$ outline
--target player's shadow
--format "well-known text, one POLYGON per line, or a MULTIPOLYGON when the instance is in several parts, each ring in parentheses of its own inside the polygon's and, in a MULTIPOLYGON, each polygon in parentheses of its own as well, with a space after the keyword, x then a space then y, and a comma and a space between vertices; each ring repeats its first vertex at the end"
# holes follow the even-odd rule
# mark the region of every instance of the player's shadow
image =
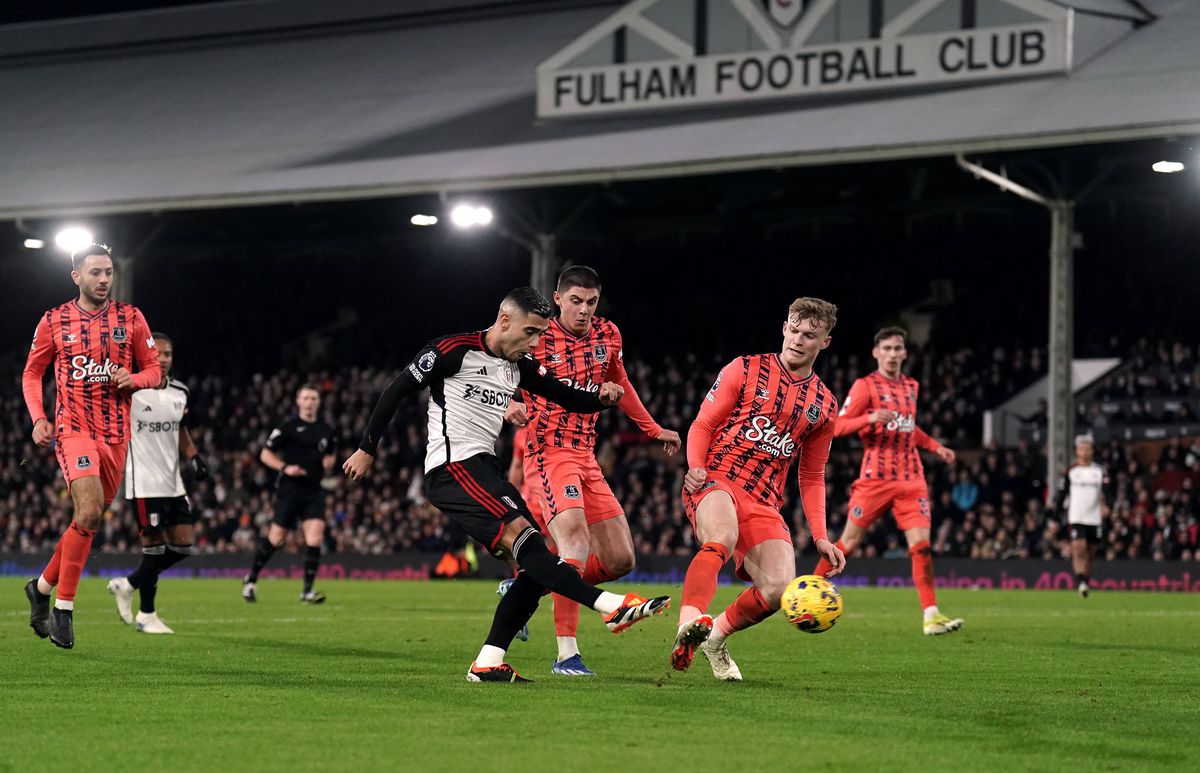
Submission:
POLYGON ((357 646, 333 646, 317 643, 288 640, 211 635, 194 637, 220 642, 227 646, 260 648, 276 652, 289 652, 294 654, 324 657, 342 657, 360 659, 374 659, 403 661, 403 654, 397 651, 384 651, 368 649, 357 646))

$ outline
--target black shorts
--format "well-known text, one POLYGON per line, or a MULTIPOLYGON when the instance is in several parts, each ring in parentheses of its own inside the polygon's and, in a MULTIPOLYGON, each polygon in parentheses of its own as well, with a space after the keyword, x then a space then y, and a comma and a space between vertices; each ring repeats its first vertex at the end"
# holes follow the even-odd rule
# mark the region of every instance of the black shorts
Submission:
POLYGON ((426 493, 431 503, 468 534, 495 554, 506 523, 522 517, 532 524, 536 523, 517 489, 509 483, 494 455, 482 453, 460 462, 450 462, 431 470, 425 477, 426 493))
POLYGON ((298 522, 309 520, 325 520, 325 496, 321 488, 303 489, 289 487, 276 490, 275 511, 271 523, 289 530, 295 528, 298 522))
POLYGON ((1071 540, 1084 540, 1090 545, 1095 545, 1101 543, 1103 536, 1102 527, 1098 526, 1079 524, 1069 524, 1069 531, 1071 540))
POLYGON ((137 516, 139 527, 139 534, 143 536, 152 536, 161 535, 165 529, 180 525, 192 525, 194 521, 186 495, 177 497, 151 498, 139 498, 129 500, 137 516))

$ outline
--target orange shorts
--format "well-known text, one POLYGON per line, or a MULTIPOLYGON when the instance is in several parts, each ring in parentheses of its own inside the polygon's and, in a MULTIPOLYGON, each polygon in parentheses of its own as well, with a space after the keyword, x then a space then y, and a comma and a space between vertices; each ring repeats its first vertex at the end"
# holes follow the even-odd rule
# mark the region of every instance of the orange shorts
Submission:
POLYGON ((903 481, 883 480, 859 480, 852 485, 849 506, 849 520, 866 530, 890 508, 900 529, 904 531, 914 528, 931 528, 931 513, 927 487, 924 480, 903 481))
POLYGON ((101 479, 105 507, 111 503, 115 496, 123 476, 127 449, 127 443, 111 444, 83 435, 67 435, 56 438, 56 454, 68 486, 81 478, 97 476, 101 479))
POLYGON ((533 473, 532 487, 536 490, 542 519, 539 523, 544 527, 560 512, 574 508, 583 508, 588 525, 624 515, 624 510, 612 492, 591 450, 544 447, 525 456, 526 470, 533 473))
POLYGON ((694 494, 683 491, 682 496, 686 514, 695 531, 696 509, 705 497, 717 491, 725 491, 733 500, 738 520, 738 539, 733 552, 736 575, 747 582, 754 581, 743 568, 744 558, 751 549, 767 541, 777 539, 792 543, 791 531, 779 510, 758 502, 738 486, 723 478, 710 474, 709 479, 699 491, 694 494))

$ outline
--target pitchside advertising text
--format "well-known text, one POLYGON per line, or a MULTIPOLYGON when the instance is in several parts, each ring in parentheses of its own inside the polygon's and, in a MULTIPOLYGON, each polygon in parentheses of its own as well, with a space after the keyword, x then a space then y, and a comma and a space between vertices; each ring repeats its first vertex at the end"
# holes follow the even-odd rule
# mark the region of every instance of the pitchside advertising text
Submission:
POLYGON ((1066 20, 809 47, 773 50, 611 66, 539 70, 538 111, 541 117, 578 115, 669 106, 686 106, 759 99, 933 85, 1061 72, 1070 67, 1068 25, 1066 20))

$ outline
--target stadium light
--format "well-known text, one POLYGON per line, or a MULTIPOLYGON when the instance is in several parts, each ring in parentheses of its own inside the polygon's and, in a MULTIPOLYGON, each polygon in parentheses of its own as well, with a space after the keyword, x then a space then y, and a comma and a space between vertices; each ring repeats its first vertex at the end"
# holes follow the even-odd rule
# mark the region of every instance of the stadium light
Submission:
POLYGON ((61 249, 69 253, 73 253, 93 243, 94 239, 92 232, 85 228, 77 226, 70 226, 62 229, 55 235, 55 244, 61 249))
POLYGON ((45 247, 45 243, 43 240, 34 238, 28 238, 23 241, 23 246, 28 249, 41 249, 45 247))
POLYGON ((429 226, 436 225, 439 221, 438 217, 433 215, 418 214, 411 216, 410 223, 415 226, 429 226))
POLYGON ((1185 166, 1182 162, 1161 160, 1152 165, 1152 170, 1158 173, 1168 174, 1180 172, 1184 170, 1185 166))
POLYGON ((453 207, 450 214, 451 222, 460 229, 467 229, 488 226, 492 221, 494 216, 489 208, 468 203, 460 203, 453 207))

